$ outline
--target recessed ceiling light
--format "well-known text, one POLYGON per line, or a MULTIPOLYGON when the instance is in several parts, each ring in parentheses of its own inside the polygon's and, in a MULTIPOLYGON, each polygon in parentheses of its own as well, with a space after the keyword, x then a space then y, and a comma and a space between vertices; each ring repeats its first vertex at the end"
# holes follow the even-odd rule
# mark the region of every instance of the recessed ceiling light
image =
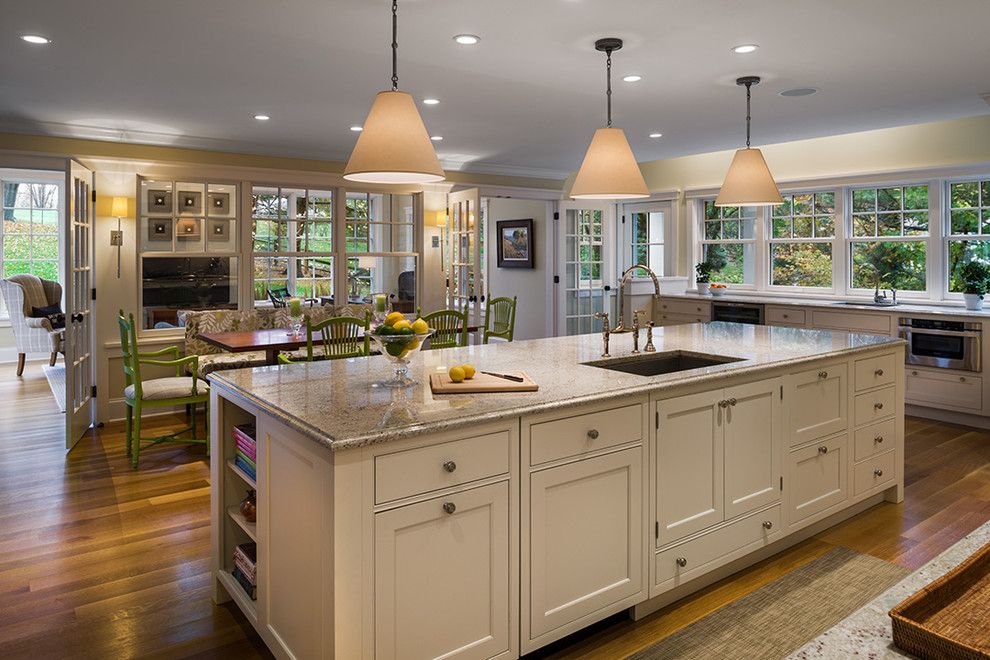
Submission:
POLYGON ((253 118, 259 121, 268 121, 271 117, 265 114, 256 114, 253 118))
POLYGON ((44 36, 28 34, 21 36, 22 40, 34 44, 49 44, 50 40, 44 36))
POLYGON ((642 75, 632 74, 623 77, 622 80, 625 82, 637 82, 642 80, 642 75))
POLYGON ((358 125, 350 126, 350 130, 356 132, 361 132, 363 129, 363 127, 358 125))
POLYGON ((443 136, 437 135, 435 135, 430 137, 431 140, 434 141, 438 142, 444 140, 443 136))
POLYGON ((423 103, 427 105, 435 105, 439 104, 439 100, 435 98, 425 98, 424 100, 423 98, 423 103))
POLYGON ((474 45, 480 42, 480 37, 476 35, 468 34, 460 34, 453 37, 456 43, 463 45, 474 45))
POLYGON ((786 97, 797 97, 813 95, 818 92, 818 88, 806 87, 801 87, 781 91, 778 95, 786 97))
POLYGON ((756 44, 743 44, 732 47, 732 51, 737 54, 746 54, 755 52, 760 47, 756 44))
POLYGON ((662 137, 662 133, 656 132, 649 134, 649 137, 655 139, 662 137))

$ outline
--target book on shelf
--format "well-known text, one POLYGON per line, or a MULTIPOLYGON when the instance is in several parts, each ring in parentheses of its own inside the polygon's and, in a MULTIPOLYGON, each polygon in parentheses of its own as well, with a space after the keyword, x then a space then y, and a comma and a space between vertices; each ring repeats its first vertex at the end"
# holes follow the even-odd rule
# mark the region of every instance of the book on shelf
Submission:
POLYGON ((240 439, 251 445, 255 444, 256 431, 254 423, 243 424, 234 426, 232 433, 235 440, 240 439))
POLYGON ((253 570, 256 565, 257 544, 253 542, 248 542, 236 546, 234 550, 234 556, 235 560, 239 557, 253 570))
POLYGON ((235 566, 232 572, 234 578, 249 596, 253 600, 257 600, 256 585, 249 581, 239 567, 235 566))
POLYGON ((235 442, 235 450, 242 453, 254 461, 256 457, 256 445, 249 445, 238 438, 235 442))
POLYGON ((241 457, 246 463, 252 467, 252 469, 256 469, 256 463, 254 458, 244 454, 239 448, 235 453, 235 457, 241 457))
POLYGON ((256 566, 250 565, 241 557, 235 554, 234 561, 235 567, 239 569, 251 585, 256 585, 256 579, 257 575, 256 570, 256 566))
POLYGON ((256 470, 241 456, 235 456, 234 464, 246 474, 252 480, 256 481, 256 470))

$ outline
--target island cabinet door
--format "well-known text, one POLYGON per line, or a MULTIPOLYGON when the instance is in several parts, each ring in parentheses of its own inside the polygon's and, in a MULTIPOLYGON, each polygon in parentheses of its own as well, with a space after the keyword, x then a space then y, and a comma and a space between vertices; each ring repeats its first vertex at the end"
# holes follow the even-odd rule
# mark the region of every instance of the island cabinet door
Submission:
POLYGON ((657 546, 664 545, 723 521, 724 517, 723 442, 723 390, 658 401, 657 406, 659 421, 655 456, 658 529, 657 546))
POLYGON ((377 660, 401 658, 491 658, 510 653, 510 583, 509 487, 507 481, 489 485, 401 507, 375 515, 375 656, 377 660))
POLYGON ((776 378, 725 389, 723 397, 727 404, 724 409, 725 518, 730 519, 760 507, 779 501, 781 496, 780 486, 782 455, 782 425, 780 421, 780 394, 781 379, 776 378))
POLYGON ((789 414, 789 446, 795 447, 819 438, 831 435, 846 429, 848 425, 848 384, 847 365, 843 363, 833 363, 786 376, 784 403, 789 414))
POLYGON ((805 524, 810 519, 847 500, 848 490, 847 485, 848 471, 847 438, 845 433, 813 443, 809 446, 792 451, 789 458, 789 472, 785 487, 788 491, 789 511, 789 522, 791 526, 805 524))
POLYGON ((642 593, 645 587, 644 551, 645 547, 643 473, 643 449, 639 446, 534 472, 530 475, 529 494, 528 546, 524 546, 524 570, 523 617, 528 612, 528 626, 523 627, 525 652, 630 605, 628 599, 642 593))

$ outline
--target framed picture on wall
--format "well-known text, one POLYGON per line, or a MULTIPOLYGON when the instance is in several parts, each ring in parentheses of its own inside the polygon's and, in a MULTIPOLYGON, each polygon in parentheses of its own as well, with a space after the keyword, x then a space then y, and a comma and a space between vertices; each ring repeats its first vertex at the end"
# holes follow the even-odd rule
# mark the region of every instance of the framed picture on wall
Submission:
POLYGON ((171 214, 172 210, 172 192, 169 190, 159 190, 148 190, 147 208, 149 213, 159 214, 164 213, 171 214))
POLYGON ((202 211, 202 193, 190 191, 181 191, 178 193, 179 205, 179 213, 186 214, 199 215, 202 211))
POLYGON ((175 231, 177 239, 183 241, 190 241, 199 240, 200 236, 200 220, 197 218, 182 218, 177 221, 175 231))
POLYGON ((496 222, 497 238, 497 267, 502 268, 534 268, 533 219, 523 219, 519 220, 505 220, 496 222))
POLYGON ((171 219, 150 219, 148 223, 148 240, 159 242, 172 242, 172 232, 173 224, 171 219))
POLYGON ((209 213, 213 215, 230 215, 230 194, 221 192, 212 192, 208 194, 209 204, 209 213))
POLYGON ((222 220, 212 219, 209 220, 208 241, 214 241, 225 242, 228 240, 230 220, 222 220))

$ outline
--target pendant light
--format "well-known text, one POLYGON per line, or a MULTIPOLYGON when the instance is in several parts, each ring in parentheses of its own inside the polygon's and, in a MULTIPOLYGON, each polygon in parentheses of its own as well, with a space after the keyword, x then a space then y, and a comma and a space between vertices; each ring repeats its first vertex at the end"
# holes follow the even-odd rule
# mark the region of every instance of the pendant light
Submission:
POLYGON ((736 151, 719 193, 715 201, 715 206, 757 206, 782 204, 783 200, 760 150, 750 147, 751 100, 751 86, 759 84, 760 78, 756 76, 745 76, 737 79, 736 84, 746 87, 747 106, 746 125, 746 147, 736 151))
POLYGON ((611 54, 622 47, 622 40, 617 38, 603 38, 595 42, 595 49, 606 53, 606 92, 607 120, 606 127, 597 129, 572 186, 571 197, 577 199, 627 199, 649 197, 649 191, 623 130, 612 126, 611 99, 611 54))
POLYGON ((431 140, 411 95, 398 90, 397 61, 397 0, 392 0, 392 90, 378 93, 367 117, 344 171, 343 179, 365 183, 392 184, 432 183, 444 180, 445 176, 438 160, 431 140))

